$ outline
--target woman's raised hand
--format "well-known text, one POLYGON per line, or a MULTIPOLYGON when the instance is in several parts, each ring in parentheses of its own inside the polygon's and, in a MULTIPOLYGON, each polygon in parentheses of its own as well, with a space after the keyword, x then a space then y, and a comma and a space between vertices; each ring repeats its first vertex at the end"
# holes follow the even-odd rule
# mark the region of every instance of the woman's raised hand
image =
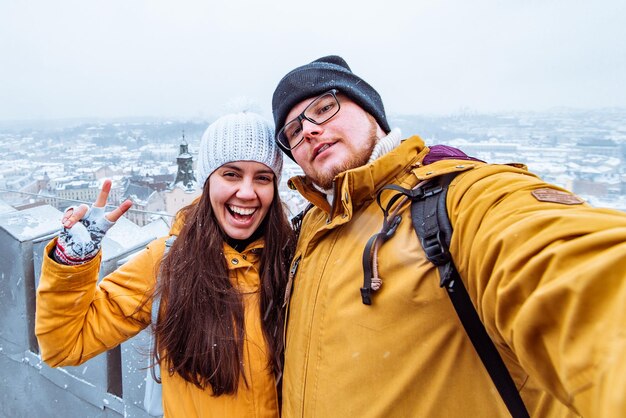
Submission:
POLYGON ((77 207, 71 207, 67 209, 62 219, 63 229, 59 235, 54 257, 59 263, 71 265, 81 264, 93 258, 100 249, 102 239, 106 233, 115 223, 132 205, 131 200, 126 200, 110 213, 105 213, 105 207, 111 187, 111 180, 105 180, 98 197, 90 209, 85 203, 77 207))

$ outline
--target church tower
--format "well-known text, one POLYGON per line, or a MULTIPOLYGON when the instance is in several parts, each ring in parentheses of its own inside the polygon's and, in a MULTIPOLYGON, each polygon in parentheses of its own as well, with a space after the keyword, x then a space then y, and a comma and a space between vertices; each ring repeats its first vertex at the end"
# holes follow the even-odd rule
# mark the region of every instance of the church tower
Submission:
POLYGON ((183 131, 181 144, 180 145, 180 151, 177 160, 178 169, 175 180, 172 186, 175 186, 180 183, 185 189, 195 189, 197 182, 193 170, 193 159, 188 150, 188 144, 185 138, 184 131, 183 131))
POLYGON ((203 185, 199 185, 195 177, 193 169, 193 158, 188 149, 188 145, 183 131, 179 154, 177 158, 177 173, 174 181, 168 185, 167 189, 162 192, 165 199, 165 211, 173 215, 176 214, 181 208, 190 204, 201 194, 203 185))

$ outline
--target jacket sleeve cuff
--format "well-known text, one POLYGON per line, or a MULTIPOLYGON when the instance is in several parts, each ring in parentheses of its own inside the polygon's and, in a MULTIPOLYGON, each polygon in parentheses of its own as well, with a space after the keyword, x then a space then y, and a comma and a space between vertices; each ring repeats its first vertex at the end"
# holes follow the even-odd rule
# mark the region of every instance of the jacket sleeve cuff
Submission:
POLYGON ((79 263, 72 265, 57 261, 55 255, 57 244, 57 238, 55 238, 45 247, 42 268, 42 276, 45 272, 46 280, 40 282, 40 286, 53 287, 60 285, 67 289, 84 286, 84 283, 93 281, 93 276, 97 277, 99 270, 102 256, 101 251, 97 253, 95 257, 85 262, 79 263))

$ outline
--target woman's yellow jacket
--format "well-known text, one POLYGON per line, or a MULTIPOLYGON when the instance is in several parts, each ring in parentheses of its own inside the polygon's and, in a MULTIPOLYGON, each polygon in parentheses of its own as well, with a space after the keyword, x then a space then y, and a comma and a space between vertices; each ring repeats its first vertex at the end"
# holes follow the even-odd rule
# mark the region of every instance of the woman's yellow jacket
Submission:
MULTIPOLYGON (((166 237, 154 241, 129 261, 97 283, 101 254, 81 266, 67 266, 56 263, 48 255, 56 243, 56 239, 47 246, 43 263, 41 280, 37 291, 36 314, 36 332, 43 361, 52 366, 78 365, 134 336, 151 323, 151 302, 145 303, 137 313, 137 307, 151 297, 164 251, 166 237)), ((247 417, 278 418, 278 400, 274 376, 269 363, 270 357, 262 331, 259 304, 259 279, 260 256, 264 241, 258 240, 240 253, 224 243, 224 253, 232 282, 244 293, 245 324, 244 361, 247 385, 241 381, 236 395, 211 396, 210 390, 201 390, 181 378, 178 374, 170 375, 162 364, 164 416, 168 418, 215 417, 247 417)), ((181 222, 175 222, 171 234, 177 234, 181 222)))

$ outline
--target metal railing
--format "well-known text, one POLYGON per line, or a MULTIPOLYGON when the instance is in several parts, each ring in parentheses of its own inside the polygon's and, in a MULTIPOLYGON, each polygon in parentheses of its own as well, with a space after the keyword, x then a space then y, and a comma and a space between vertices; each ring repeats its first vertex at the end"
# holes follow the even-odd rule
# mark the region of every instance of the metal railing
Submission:
MULTIPOLYGON (((91 202, 75 199, 64 198, 60 197, 27 192, 0 188, 0 192, 9 193, 13 193, 36 197, 38 199, 45 201, 46 199, 50 200, 63 201, 81 204, 86 204, 89 206, 94 202, 91 202)), ((176 216, 165 212, 158 212, 135 209, 131 207, 128 211, 135 213, 139 213, 151 215, 163 216, 172 218, 176 216)), ((106 208, 116 209, 116 205, 111 205, 108 204, 104 207, 106 208)))

